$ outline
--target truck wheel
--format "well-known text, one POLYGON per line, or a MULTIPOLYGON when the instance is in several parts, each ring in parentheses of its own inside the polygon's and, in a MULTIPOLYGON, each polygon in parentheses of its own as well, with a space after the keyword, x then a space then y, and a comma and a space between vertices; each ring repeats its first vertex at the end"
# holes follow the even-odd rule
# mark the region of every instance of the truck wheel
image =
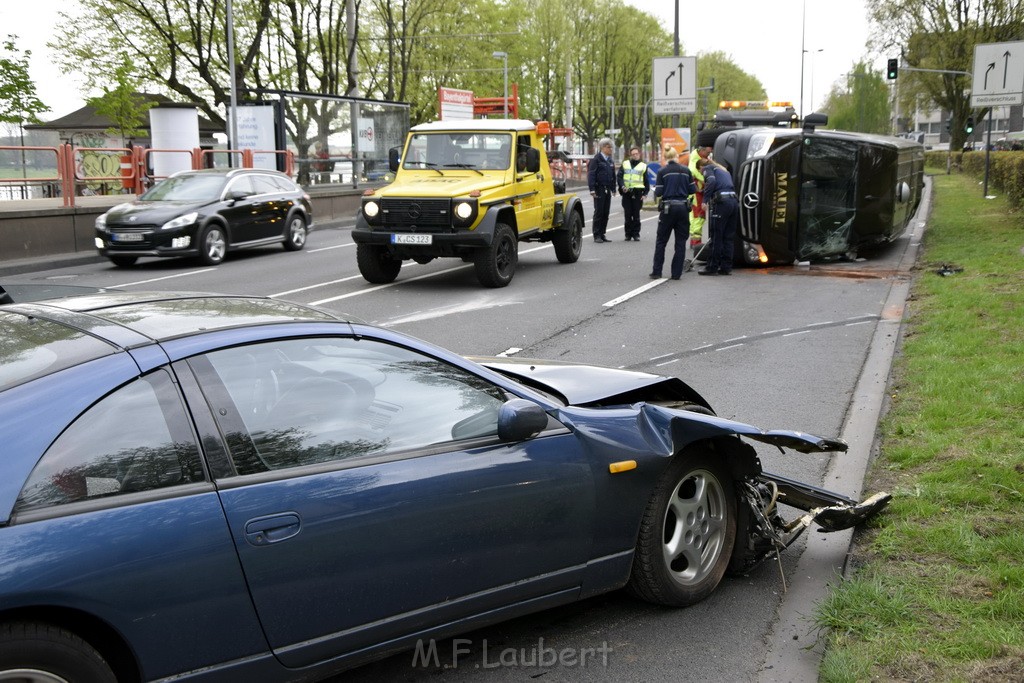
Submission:
POLYGON ((518 241, 515 231, 505 223, 498 223, 495 227, 492 243, 487 247, 478 250, 474 259, 476 273, 479 281, 483 286, 495 288, 507 286, 512 280, 518 261, 518 241))
POLYGON ((582 243, 582 219, 576 211, 571 211, 565 229, 557 230, 553 236, 552 240, 556 256, 560 263, 573 263, 577 261, 581 253, 582 243))
POLYGON ((395 280, 401 268, 401 261, 392 257, 388 252, 387 248, 379 245, 357 244, 357 264, 360 272, 365 280, 373 284, 386 284, 395 280))

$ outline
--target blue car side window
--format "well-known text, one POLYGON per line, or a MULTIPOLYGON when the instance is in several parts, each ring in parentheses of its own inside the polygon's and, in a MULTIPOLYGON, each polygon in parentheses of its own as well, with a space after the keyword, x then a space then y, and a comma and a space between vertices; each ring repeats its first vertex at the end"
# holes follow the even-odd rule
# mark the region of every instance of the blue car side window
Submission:
POLYGON ((77 418, 54 442, 36 465, 23 488, 15 507, 16 513, 121 494, 157 489, 205 480, 200 457, 184 408, 173 384, 165 371, 159 370, 124 386, 102 399, 77 418))
MULTIPOLYGON (((219 416, 239 475, 425 448, 465 439, 496 437, 498 413, 506 398, 501 389, 466 371, 409 349, 366 339, 331 338, 286 340, 218 351, 205 356, 232 405, 213 405, 213 412, 219 416), (224 416, 238 416, 251 440, 239 438, 239 431, 224 416)), ((215 378, 202 376, 202 364, 194 363, 206 385, 215 378)), ((219 391, 207 392, 217 404, 219 391)))

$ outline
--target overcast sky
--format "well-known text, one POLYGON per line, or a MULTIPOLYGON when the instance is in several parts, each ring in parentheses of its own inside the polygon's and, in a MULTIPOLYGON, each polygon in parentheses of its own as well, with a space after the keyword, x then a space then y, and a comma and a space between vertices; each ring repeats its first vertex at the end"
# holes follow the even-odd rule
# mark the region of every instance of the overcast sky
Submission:
MULTIPOLYGON (((699 3, 679 1, 682 14, 680 33, 683 55, 695 55, 700 52, 723 51, 742 69, 756 76, 765 87, 769 100, 791 100, 800 109, 801 43, 808 50, 804 65, 804 111, 808 112, 821 103, 833 84, 852 68, 853 64, 866 56, 867 24, 863 0, 840 2, 821 0, 732 0, 722 3, 705 2, 699 3)), ((0 39, 15 33, 19 50, 32 49, 31 74, 40 97, 52 110, 43 119, 58 118, 84 105, 81 77, 62 75, 50 59, 46 43, 53 38, 57 11, 74 5, 73 0, 0 0, 0 39)), ((675 4, 673 0, 626 0, 627 4, 640 8, 658 17, 665 29, 673 33, 675 4)), ((884 55, 871 57, 874 66, 884 65, 884 55)))
POLYGON ((627 4, 641 9, 657 17, 668 32, 674 35, 675 3, 679 4, 681 54, 688 55, 717 51, 724 52, 742 70, 757 77, 764 86, 769 100, 790 100, 800 109, 801 50, 808 50, 804 62, 804 111, 809 112, 822 103, 835 82, 849 72, 857 61, 867 58, 876 69, 884 67, 884 56, 868 55, 865 45, 868 38, 868 23, 863 0, 771 0, 729 0, 720 3, 677 0, 626 0, 627 4))

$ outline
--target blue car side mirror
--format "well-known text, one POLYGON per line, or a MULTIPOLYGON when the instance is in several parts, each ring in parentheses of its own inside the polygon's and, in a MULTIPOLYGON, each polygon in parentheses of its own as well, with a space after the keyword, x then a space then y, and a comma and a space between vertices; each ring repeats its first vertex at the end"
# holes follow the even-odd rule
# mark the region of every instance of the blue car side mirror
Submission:
POLYGON ((548 415, 539 405, 524 399, 512 399, 502 405, 499 412, 497 428, 499 438, 503 441, 520 441, 531 438, 541 432, 548 425, 548 415))

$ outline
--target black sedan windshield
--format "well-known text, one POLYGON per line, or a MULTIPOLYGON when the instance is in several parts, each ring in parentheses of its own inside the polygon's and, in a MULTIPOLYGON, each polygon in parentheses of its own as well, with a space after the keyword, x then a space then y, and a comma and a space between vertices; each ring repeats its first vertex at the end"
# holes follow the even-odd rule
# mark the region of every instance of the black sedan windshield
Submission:
POLYGON ((221 195, 226 179, 223 175, 183 175, 165 179, 139 197, 139 201, 201 201, 218 199, 221 195))

